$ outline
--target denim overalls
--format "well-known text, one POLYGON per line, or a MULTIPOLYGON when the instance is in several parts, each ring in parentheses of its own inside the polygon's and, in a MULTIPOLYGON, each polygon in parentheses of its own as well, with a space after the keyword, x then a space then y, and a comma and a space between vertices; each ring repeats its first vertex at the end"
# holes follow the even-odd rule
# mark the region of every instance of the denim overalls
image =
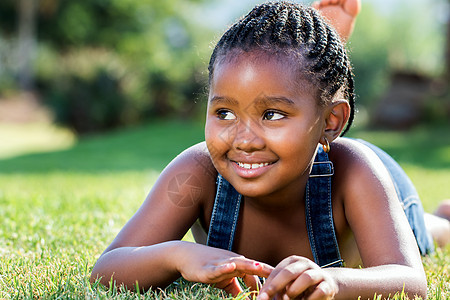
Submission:
MULTIPOLYGON (((331 181, 334 171, 332 162, 328 160, 328 156, 323 150, 319 147, 307 184, 305 194, 305 209, 308 237, 315 262, 322 267, 337 267, 344 265, 340 255, 333 221, 331 197, 331 181)), ((434 250, 432 239, 425 227, 423 216, 424 212, 420 200, 414 187, 408 177, 396 162, 387 154, 380 149, 362 140, 358 140, 374 151, 382 161, 388 170, 394 183, 396 191, 417 241, 421 254, 424 255, 434 250)), ((232 250, 234 236, 239 215, 242 196, 219 174, 217 180, 217 190, 208 233, 207 245, 223 249, 232 250)))

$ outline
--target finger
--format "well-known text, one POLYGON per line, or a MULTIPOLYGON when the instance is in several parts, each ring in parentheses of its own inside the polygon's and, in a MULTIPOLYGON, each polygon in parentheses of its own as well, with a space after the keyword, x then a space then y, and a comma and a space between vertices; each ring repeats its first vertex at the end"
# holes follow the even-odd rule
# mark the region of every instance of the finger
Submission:
POLYGON ((318 10, 320 7, 320 2, 318 1, 316 1, 312 3, 311 6, 312 8, 313 6, 313 8, 318 10))
POLYGON ((287 289, 286 293, 290 298, 294 298, 304 292, 309 288, 317 285, 325 280, 323 276, 322 270, 308 269, 295 279, 291 285, 287 289))
POLYGON ((202 282, 212 283, 216 283, 223 280, 228 279, 235 277, 243 277, 247 275, 254 275, 267 278, 270 274, 273 269, 273 267, 269 265, 251 260, 251 264, 245 259, 240 259, 234 260, 231 262, 216 266, 211 266, 209 270, 206 275, 206 281, 202 282))
POLYGON ((225 291, 230 294, 234 297, 238 296, 239 294, 243 292, 243 290, 238 281, 237 278, 232 278, 231 280, 226 286, 222 287, 219 285, 215 285, 220 288, 221 288, 225 291))
POLYGON ((261 283, 258 277, 259 276, 251 275, 247 275, 247 274, 242 277, 242 278, 246 286, 250 288, 251 291, 259 291, 261 288, 261 283))
POLYGON ((255 275, 266 278, 270 275, 274 268, 273 267, 269 265, 264 263, 246 259, 247 258, 233 258, 232 262, 236 264, 236 273, 240 272, 243 273, 250 275, 255 275))
POLYGON ((236 273, 236 264, 232 262, 231 263, 227 263, 215 266, 212 266, 207 269, 205 274, 207 281, 205 282, 213 283, 221 281, 225 279, 235 277, 234 273, 236 273))
POLYGON ((322 281, 315 289, 308 298, 308 300, 315 300, 330 299, 334 299, 334 297, 338 291, 337 286, 325 281, 322 281))
POLYGON ((269 286, 272 282, 274 280, 279 277, 281 272, 285 272, 294 274, 296 274, 292 276, 295 278, 308 269, 313 268, 320 268, 309 260, 304 258, 295 256, 291 256, 281 261, 271 273, 267 279, 264 286, 269 286))
POLYGON ((353 17, 356 17, 359 13, 361 9, 361 1, 346 1, 343 3, 343 7, 345 11, 353 17))
POLYGON ((298 256, 291 256, 281 261, 271 273, 267 279, 261 290, 261 294, 265 297, 264 294, 270 298, 274 297, 277 294, 282 292, 284 293, 287 287, 303 273, 309 269, 316 269, 320 270, 319 266, 310 260, 306 258, 298 256))
POLYGON ((320 3, 320 7, 323 7, 331 4, 329 3, 333 0, 322 0, 320 3))
POLYGON ((304 270, 301 269, 301 266, 295 265, 291 265, 278 271, 277 269, 278 267, 274 270, 267 280, 263 286, 261 290, 261 295, 267 294, 268 299, 272 299, 275 295, 280 293, 284 293, 285 288, 295 280, 297 276, 303 272, 304 270))

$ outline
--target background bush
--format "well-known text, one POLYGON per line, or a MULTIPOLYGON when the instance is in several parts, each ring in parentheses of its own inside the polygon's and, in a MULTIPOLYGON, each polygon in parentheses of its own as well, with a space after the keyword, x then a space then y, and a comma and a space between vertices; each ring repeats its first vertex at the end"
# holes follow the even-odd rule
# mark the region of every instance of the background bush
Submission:
MULTIPOLYGON (((211 50, 211 42, 227 28, 209 15, 223 13, 207 9, 220 0, 167 0, 163 1, 145 0, 81 0, 77 1, 35 0, 38 5, 35 11, 35 23, 32 72, 36 81, 34 89, 41 97, 41 101, 55 112, 57 121, 81 132, 101 130, 138 123, 151 118, 164 116, 189 117, 197 115, 203 105, 195 105, 198 100, 203 99, 207 78, 207 64, 211 50)), ((357 21, 355 31, 348 45, 356 76, 357 103, 360 110, 372 109, 389 86, 392 73, 400 72, 417 73, 434 79, 441 78, 444 72, 445 27, 450 14, 450 7, 447 0, 400 0, 388 4, 384 1, 367 0, 363 2, 362 12, 357 21)), ((18 4, 31 1, 0 1, 0 97, 8 94, 12 90, 20 90, 17 81, 22 71, 17 67, 24 58, 17 55, 21 37, 16 34, 21 26, 18 4)), ((441 118, 439 109, 434 109, 441 104, 443 91, 430 97, 435 103, 428 106, 425 121, 441 118)), ((245 13, 256 1, 228 1, 237 7, 226 8, 237 16, 245 13)))

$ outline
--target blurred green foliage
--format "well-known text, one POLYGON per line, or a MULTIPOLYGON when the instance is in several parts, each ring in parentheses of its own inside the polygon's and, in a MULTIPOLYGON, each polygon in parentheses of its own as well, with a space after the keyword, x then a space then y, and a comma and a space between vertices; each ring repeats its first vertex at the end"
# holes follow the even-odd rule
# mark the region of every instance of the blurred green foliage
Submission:
POLYGON ((417 1, 398 0, 391 4, 383 10, 380 4, 377 8, 372 2, 364 2, 349 44, 350 53, 356 78, 356 87, 358 105, 371 108, 383 94, 390 83, 391 74, 397 71, 415 73, 434 78, 441 76, 445 72, 444 67, 445 38, 445 13, 447 0, 417 1))
MULTIPOLYGON (((206 80, 204 72, 206 59, 209 51, 208 44, 215 33, 190 17, 205 0, 167 0, 163 1, 149 0, 136 1, 128 0, 80 0, 74 1, 40 0, 37 13, 37 35, 38 39, 34 68, 36 87, 44 102, 52 108, 56 115, 57 121, 72 128, 81 133, 102 130, 137 123, 154 115, 187 114, 193 113, 196 100, 202 96, 206 80)), ((10 1, 0 3, 0 39, 14 43, 14 38, 17 15, 17 3, 10 1)), ((0 93, 12 85, 3 79, 3 90, 0 83, 0 93)), ((12 66, 11 73, 15 73, 12 66)))
MULTIPOLYGON (((204 98, 207 81, 207 63, 211 51, 210 42, 217 36, 216 27, 199 19, 209 12, 204 8, 212 2, 205 0, 80 0, 74 1, 52 0, 34 0, 39 2, 36 19, 37 43, 34 64, 36 87, 44 103, 52 108, 58 122, 71 127, 81 133, 108 129, 137 123, 155 116, 172 116, 185 118, 197 115, 204 105, 195 103, 204 98)), ((359 106, 370 107, 386 91, 392 70, 412 70, 436 77, 443 72, 443 57, 445 38, 443 23, 437 20, 437 11, 445 0, 434 0, 433 4, 400 0, 390 6, 391 11, 382 11, 371 2, 363 2, 363 8, 349 45, 356 77, 356 89, 359 106)), ((17 88, 13 83, 17 76, 16 61, 5 56, 15 52, 18 13, 17 8, 20 0, 0 1, 0 95, 17 88)))

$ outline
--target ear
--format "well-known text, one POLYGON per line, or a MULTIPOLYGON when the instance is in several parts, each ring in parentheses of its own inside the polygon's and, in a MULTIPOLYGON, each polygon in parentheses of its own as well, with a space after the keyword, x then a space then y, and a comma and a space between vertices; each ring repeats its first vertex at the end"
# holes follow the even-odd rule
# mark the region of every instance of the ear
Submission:
POLYGON ((350 115, 350 104, 345 100, 341 99, 335 101, 331 104, 325 110, 325 118, 326 126, 324 131, 324 135, 330 143, 339 136, 348 120, 350 115))

